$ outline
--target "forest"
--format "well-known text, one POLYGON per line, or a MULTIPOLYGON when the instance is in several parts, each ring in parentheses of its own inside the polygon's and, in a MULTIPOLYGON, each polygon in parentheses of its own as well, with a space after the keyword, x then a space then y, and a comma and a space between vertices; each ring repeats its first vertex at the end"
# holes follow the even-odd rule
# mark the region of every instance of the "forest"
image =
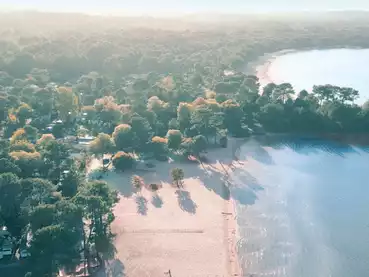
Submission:
POLYGON ((172 19, 103 17, 72 14, 52 14, 28 12, 3 14, 0 18, 0 116, 1 126, 0 171, 0 251, 10 244, 8 261, 0 260, 0 276, 10 276, 4 264, 18 263, 22 276, 57 276, 60 270, 73 272, 84 262, 92 273, 94 267, 101 267, 114 254, 113 237, 110 226, 114 219, 113 209, 119 197, 104 181, 87 179, 86 169, 92 156, 113 155, 112 164, 117 171, 131 169, 139 159, 155 159, 164 161, 173 156, 198 157, 210 147, 225 147, 228 136, 243 137, 268 133, 320 134, 363 134, 369 131, 369 101, 360 107, 354 103, 360 93, 354 88, 339 87, 332 84, 314 86, 312 91, 295 91, 289 83, 276 84, 272 83, 262 87, 248 64, 264 54, 287 49, 365 48, 369 46, 369 20, 367 14, 336 13, 311 16, 271 17, 228 17, 221 20, 194 18, 172 19), (94 138, 89 145, 81 150, 75 144, 87 137, 94 138))

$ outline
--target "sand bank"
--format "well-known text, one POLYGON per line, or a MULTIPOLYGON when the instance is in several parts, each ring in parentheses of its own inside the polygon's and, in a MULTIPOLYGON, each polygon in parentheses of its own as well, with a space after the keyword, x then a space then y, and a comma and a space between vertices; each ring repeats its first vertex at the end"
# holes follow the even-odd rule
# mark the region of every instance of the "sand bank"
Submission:
POLYGON ((267 53, 255 60, 255 61, 251 62, 247 65, 246 72, 247 74, 256 75, 259 79, 261 85, 264 86, 269 83, 276 82, 275 78, 271 75, 270 69, 272 65, 272 64, 278 57, 292 53, 298 52, 296 51, 298 50, 291 49, 287 49, 285 50, 284 50, 272 53, 267 53))
POLYGON ((283 80, 279 80, 275 75, 274 77, 271 67, 274 61, 278 58, 285 55, 289 54, 307 52, 314 51, 318 51, 338 49, 352 49, 359 50, 365 48, 357 47, 351 47, 347 45, 344 45, 331 48, 307 47, 303 47, 299 49, 287 49, 270 53, 266 53, 255 60, 251 62, 249 62, 244 70, 246 74, 255 75, 259 78, 261 86, 264 86, 269 83, 275 82, 276 83, 283 82, 283 80))
POLYGON ((110 172, 105 179, 111 186, 120 192, 121 198, 115 209, 116 219, 113 224, 112 228, 116 236, 115 244, 117 252, 115 261, 111 264, 109 276, 153 277, 160 276, 169 276, 169 269, 172 277, 207 276, 243 276, 238 262, 236 245, 237 241, 237 231, 236 216, 234 207, 227 184, 228 174, 240 164, 234 161, 234 153, 241 141, 230 139, 228 148, 211 150, 207 154, 208 162, 202 165, 195 162, 189 163, 155 162, 155 167, 149 170, 120 173, 110 172), (160 184, 161 188, 156 192, 144 188, 140 191, 133 191, 130 182, 132 175, 140 175, 146 184, 160 184), (183 168, 185 175, 183 187, 179 188, 171 184, 170 170, 176 167, 183 168))

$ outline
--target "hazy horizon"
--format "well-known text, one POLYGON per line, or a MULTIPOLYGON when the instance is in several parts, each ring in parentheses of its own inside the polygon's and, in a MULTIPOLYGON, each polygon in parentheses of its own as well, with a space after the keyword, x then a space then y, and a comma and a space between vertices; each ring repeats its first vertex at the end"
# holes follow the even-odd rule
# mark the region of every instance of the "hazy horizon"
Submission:
POLYGON ((253 13, 276 12, 315 11, 346 10, 364 10, 369 11, 369 1, 365 0, 325 0, 324 2, 317 0, 302 0, 298 3, 294 0, 280 0, 276 4, 274 0, 261 0, 257 2, 246 0, 230 0, 226 1, 222 0, 186 0, 171 1, 169 0, 159 0, 155 1, 149 0, 137 0, 133 2, 125 0, 107 0, 103 3, 97 0, 83 1, 78 1, 66 0, 56 3, 52 1, 42 0, 0 0, 0 11, 28 10, 54 12, 71 12, 95 14, 136 15, 166 15, 196 13, 202 12, 221 13, 253 13))

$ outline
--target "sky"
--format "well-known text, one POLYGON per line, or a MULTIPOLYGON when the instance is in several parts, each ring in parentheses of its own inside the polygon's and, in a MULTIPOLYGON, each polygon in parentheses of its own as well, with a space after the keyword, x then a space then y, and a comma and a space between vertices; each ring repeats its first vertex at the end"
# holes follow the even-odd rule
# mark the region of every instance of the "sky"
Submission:
POLYGON ((0 0, 0 10, 31 10, 50 11, 73 12, 81 12, 99 14, 149 14, 183 13, 206 12, 234 13, 257 12, 294 11, 308 10, 313 11, 340 10, 369 10, 369 0, 64 0, 60 1, 48 0, 0 0))

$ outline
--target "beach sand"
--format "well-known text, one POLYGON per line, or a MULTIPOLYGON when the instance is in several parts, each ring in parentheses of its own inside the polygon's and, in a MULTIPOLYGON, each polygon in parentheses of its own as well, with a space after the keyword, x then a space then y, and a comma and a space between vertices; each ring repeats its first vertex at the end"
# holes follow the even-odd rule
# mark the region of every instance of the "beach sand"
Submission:
MULTIPOLYGON (((241 140, 230 139, 228 148, 209 150, 206 156, 208 160, 206 164, 200 164, 196 162, 177 163, 171 162, 155 162, 155 167, 151 169, 121 173, 110 172, 104 179, 115 189, 120 192, 121 198, 114 211, 116 218, 112 226, 112 230, 115 234, 116 260, 110 262, 109 271, 105 276, 154 277, 170 276, 169 269, 172 277, 209 276, 243 276, 238 262, 236 245, 237 241, 237 228, 235 211, 227 183, 227 174, 240 164, 234 161, 235 152, 241 140), (142 177, 146 185, 160 183, 161 187, 156 193, 144 187, 141 191, 132 191, 130 178, 134 175, 138 175, 142 177), (176 167, 183 168, 185 176, 183 187, 179 188, 171 184, 170 170, 176 167)), ((92 167, 98 166, 95 160, 92 167)))
POLYGON ((270 83, 274 82, 278 83, 282 81, 275 77, 271 71, 271 67, 273 63, 278 57, 289 54, 297 52, 296 50, 292 49, 285 49, 287 50, 283 50, 272 53, 267 53, 255 60, 255 61, 248 63, 247 67, 245 71, 248 74, 254 75, 258 77, 261 85, 262 87, 270 83))

